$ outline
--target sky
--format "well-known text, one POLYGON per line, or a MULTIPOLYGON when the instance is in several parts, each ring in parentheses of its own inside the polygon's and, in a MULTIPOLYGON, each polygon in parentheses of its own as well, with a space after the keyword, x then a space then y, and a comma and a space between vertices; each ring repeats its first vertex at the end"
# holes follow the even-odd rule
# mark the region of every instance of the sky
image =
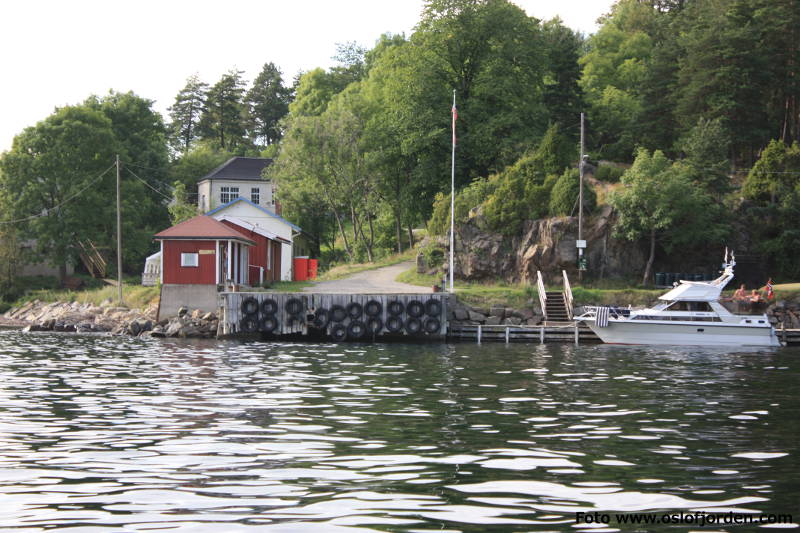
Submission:
MULTIPOLYGON (((154 109, 164 115, 188 77, 196 72, 203 81, 213 85, 222 74, 234 68, 245 71, 245 78, 251 82, 267 61, 279 66, 288 85, 298 71, 332 67, 336 44, 354 41, 370 49, 381 34, 388 32, 410 35, 420 16, 424 0, 229 0, 225 2, 202 0, 141 0, 124 2, 117 0, 11 0, 0 3, 0 19, 4 22, 0 37, 4 75, 0 87, 0 152, 10 149, 14 136, 51 114, 56 107, 80 103, 92 94, 102 95, 111 90, 130 92, 154 101, 154 109)), ((588 34, 597 31, 596 18, 608 12, 614 0, 515 0, 529 15, 546 20, 559 15, 567 26, 588 34)))

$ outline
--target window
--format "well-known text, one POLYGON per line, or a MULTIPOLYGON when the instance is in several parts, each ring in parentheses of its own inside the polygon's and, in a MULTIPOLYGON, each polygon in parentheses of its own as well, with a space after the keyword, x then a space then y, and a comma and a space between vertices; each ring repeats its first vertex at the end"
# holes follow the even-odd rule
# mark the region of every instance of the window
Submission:
POLYGON ((181 253, 181 267, 199 267, 199 253, 181 253))
POLYGON ((226 204, 239 197, 239 187, 220 187, 220 200, 222 204, 226 204))
POLYGON ((260 188, 258 187, 252 187, 251 190, 251 201, 256 204, 260 204, 260 188))

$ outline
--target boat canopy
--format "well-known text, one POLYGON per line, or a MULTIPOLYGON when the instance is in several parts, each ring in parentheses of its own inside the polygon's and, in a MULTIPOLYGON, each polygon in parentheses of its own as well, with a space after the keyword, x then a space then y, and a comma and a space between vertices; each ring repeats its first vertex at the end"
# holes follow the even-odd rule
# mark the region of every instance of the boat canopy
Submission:
POLYGON ((697 282, 681 281, 681 284, 658 298, 661 300, 670 301, 716 301, 720 298, 721 292, 724 286, 712 284, 714 282, 697 282))

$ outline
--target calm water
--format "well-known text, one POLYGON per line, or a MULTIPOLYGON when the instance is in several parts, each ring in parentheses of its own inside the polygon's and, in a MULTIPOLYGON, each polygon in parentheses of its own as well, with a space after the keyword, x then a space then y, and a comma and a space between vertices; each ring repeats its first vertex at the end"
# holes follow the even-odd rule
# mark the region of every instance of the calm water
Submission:
MULTIPOLYGON (((39 531, 69 527, 68 531, 274 531, 329 532, 382 531, 644 531, 614 523, 604 529, 575 525, 575 512, 706 511, 793 514, 800 519, 800 396, 800 349, 731 353, 714 350, 552 345, 354 345, 144 341, 124 338, 0 333, 0 530, 39 531)), ((751 526, 707 531, 742 531, 759 529, 751 526)), ((669 531, 695 531, 698 527, 682 526, 669 531)))

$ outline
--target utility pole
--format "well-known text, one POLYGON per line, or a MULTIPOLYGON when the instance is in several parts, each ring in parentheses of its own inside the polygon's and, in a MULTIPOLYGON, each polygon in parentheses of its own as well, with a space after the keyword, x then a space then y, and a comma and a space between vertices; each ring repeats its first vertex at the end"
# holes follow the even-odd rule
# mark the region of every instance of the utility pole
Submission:
POLYGON ((121 215, 121 193, 120 178, 121 176, 119 155, 117 153, 116 160, 116 179, 117 229, 117 244, 118 290, 118 301, 120 305, 123 303, 122 280, 122 250, 121 215))
POLYGON ((451 224, 450 231, 450 242, 449 267, 448 271, 449 277, 449 292, 454 293, 454 220, 455 212, 454 208, 455 200, 455 187, 454 183, 455 169, 456 137, 456 122, 457 118, 456 97, 456 89, 453 90, 452 123, 452 144, 451 167, 451 199, 450 220, 451 224))
POLYGON ((585 245, 582 232, 583 218, 583 184, 584 178, 585 156, 584 121, 584 112, 580 113, 580 147, 579 170, 579 190, 578 223, 578 235, 576 244, 578 252, 578 280, 582 281, 583 263, 583 256, 585 245))

